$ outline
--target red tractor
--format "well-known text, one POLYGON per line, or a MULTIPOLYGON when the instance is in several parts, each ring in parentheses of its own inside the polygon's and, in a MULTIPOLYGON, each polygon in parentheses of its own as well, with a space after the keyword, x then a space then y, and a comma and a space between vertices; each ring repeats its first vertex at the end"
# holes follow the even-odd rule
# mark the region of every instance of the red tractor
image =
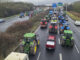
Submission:
POLYGON ((58 28, 57 23, 51 23, 49 27, 49 33, 56 33, 57 35, 57 32, 58 28))
POLYGON ((46 19, 42 19, 40 23, 41 28, 47 28, 47 24, 48 24, 46 19))
POLYGON ((51 35, 48 37, 48 39, 46 43, 46 50, 52 50, 53 49, 54 51, 56 44, 56 37, 51 35))

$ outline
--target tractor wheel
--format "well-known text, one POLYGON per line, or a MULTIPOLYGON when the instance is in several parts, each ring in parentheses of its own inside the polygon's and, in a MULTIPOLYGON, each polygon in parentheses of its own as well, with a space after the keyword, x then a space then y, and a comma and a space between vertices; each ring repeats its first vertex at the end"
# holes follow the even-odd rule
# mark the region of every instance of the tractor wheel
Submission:
POLYGON ((71 41, 71 47, 73 48, 74 45, 74 41, 71 41))

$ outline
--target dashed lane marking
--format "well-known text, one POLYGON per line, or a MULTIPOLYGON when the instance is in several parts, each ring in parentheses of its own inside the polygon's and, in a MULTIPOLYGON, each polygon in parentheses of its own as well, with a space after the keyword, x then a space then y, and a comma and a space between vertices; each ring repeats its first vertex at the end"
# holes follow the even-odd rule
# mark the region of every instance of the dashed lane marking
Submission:
POLYGON ((58 38, 58 41, 60 45, 60 38, 58 38))
POLYGON ((79 55, 79 51, 76 45, 75 46, 75 47, 79 55))
POLYGON ((60 60, 62 60, 62 53, 59 53, 59 56, 60 60))
POLYGON ((40 51, 37 59, 38 60, 39 60, 41 53, 40 51))

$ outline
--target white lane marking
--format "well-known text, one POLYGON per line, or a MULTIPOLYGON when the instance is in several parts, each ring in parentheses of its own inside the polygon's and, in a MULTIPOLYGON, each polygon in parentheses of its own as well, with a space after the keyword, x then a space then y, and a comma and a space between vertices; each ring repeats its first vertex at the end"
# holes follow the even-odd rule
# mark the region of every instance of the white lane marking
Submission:
POLYGON ((37 33, 38 29, 39 31, 40 26, 36 29, 35 33, 37 33))
POLYGON ((75 47, 79 55, 79 51, 76 45, 75 46, 75 47))
POLYGON ((39 60, 41 53, 40 51, 37 59, 38 60, 39 60))
POLYGON ((58 41, 60 45, 60 38, 58 38, 58 41))
POLYGON ((60 60, 62 60, 62 53, 59 53, 59 56, 60 60))

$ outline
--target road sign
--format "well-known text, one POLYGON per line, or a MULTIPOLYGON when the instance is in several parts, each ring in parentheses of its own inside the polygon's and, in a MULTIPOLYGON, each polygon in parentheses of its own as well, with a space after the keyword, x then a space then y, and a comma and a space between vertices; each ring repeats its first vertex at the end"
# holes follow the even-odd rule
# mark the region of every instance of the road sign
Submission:
POLYGON ((56 2, 55 4, 54 2, 52 5, 53 8, 56 8, 57 6, 56 2))
POLYGON ((53 14, 53 13, 52 9, 50 12, 49 10, 49 14, 53 14))
POLYGON ((59 1, 58 6, 63 6, 63 4, 64 3, 60 2, 59 1))

